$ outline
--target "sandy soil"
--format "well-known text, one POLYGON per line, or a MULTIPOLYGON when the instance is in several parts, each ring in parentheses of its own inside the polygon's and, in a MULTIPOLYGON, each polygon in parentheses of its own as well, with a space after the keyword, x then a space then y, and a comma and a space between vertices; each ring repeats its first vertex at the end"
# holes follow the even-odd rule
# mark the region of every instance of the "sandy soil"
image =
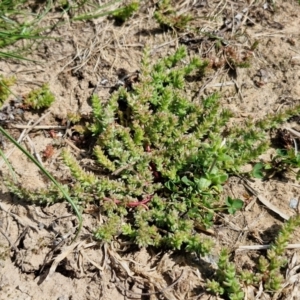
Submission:
MULTIPOLYGON (((110 88, 118 82, 118 69, 123 68, 130 72, 138 70, 144 47, 149 47, 152 61, 174 51, 181 43, 187 44, 189 55, 196 55, 209 60, 216 67, 199 82, 199 93, 208 94, 216 91, 220 93, 223 105, 231 109, 240 120, 250 117, 257 119, 298 103, 300 99, 300 7, 297 1, 277 1, 274 8, 269 1, 178 1, 178 10, 187 11, 198 17, 191 22, 193 27, 222 36, 229 44, 238 57, 250 56, 250 67, 232 70, 226 66, 226 53, 219 53, 212 49, 213 42, 199 33, 164 31, 153 21, 154 1, 142 5, 140 12, 122 26, 117 26, 106 17, 85 22, 69 23, 58 27, 48 35, 59 38, 40 41, 30 57, 40 63, 0 61, 1 74, 6 76, 15 75, 18 81, 12 92, 21 96, 46 82, 55 95, 56 101, 49 110, 49 114, 41 121, 41 125, 61 125, 69 112, 87 114, 92 110, 87 101, 98 84, 98 94, 104 101, 110 97, 110 88), (257 48, 253 52, 250 46, 259 41, 257 48), (214 21, 209 21, 205 16, 215 16, 214 21), (242 32, 238 37, 235 32, 242 32)), ((84 216, 84 228, 79 241, 69 245, 77 221, 67 204, 59 203, 43 207, 26 203, 8 194, 4 186, 0 199, 0 299, 30 300, 51 299, 59 300, 74 299, 207 299, 211 297, 205 292, 203 283, 213 273, 219 247, 226 246, 236 250, 240 245, 268 244, 274 239, 283 221, 282 217, 261 203, 261 199, 266 199, 277 208, 280 213, 289 217, 296 213, 290 207, 290 199, 298 198, 299 186, 293 177, 273 178, 266 181, 255 180, 249 183, 259 196, 254 196, 237 177, 231 177, 224 189, 224 194, 245 200, 250 206, 233 216, 223 216, 222 223, 212 229, 212 237, 216 243, 215 252, 210 257, 200 258, 180 252, 159 252, 153 248, 141 249, 116 243, 109 246, 92 240, 92 231, 97 225, 99 214, 92 207, 86 209, 84 216)), ((37 169, 29 163, 19 151, 14 150, 9 157, 17 174, 21 176, 24 186, 31 188, 47 187, 47 183, 37 169)), ((48 145, 54 142, 46 130, 29 133, 36 152, 41 154, 48 145)), ((54 156, 45 162, 45 166, 57 177, 63 179, 68 177, 68 171, 59 162, 59 149, 54 156)), ((241 251, 235 250, 234 260, 237 266, 253 265, 259 253, 255 251, 241 251)), ((285 288, 274 299, 300 299, 297 286, 292 284, 287 275, 285 288)), ((269 294, 248 288, 247 299, 271 299, 269 294)), ((26 112, 18 124, 25 124, 31 119, 35 121, 42 116, 26 112)), ((294 266, 300 263, 296 250, 288 250, 294 266)), ((54 12, 45 22, 54 22, 58 15, 54 12)), ((21 134, 21 130, 14 129, 10 131, 16 138, 21 134)), ((300 231, 295 233, 293 243, 299 243, 300 231)), ((5 153, 10 152, 13 147, 7 143, 5 153)), ((294 122, 292 127, 300 129, 300 125, 294 122)), ((5 173, 5 165, 1 161, 1 167, 5 173)))

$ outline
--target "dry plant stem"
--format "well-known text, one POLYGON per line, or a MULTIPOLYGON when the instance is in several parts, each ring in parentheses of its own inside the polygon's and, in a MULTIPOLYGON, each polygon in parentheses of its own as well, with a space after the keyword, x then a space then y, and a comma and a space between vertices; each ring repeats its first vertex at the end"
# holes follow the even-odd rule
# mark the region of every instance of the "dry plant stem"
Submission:
MULTIPOLYGON (((142 201, 134 202, 130 202, 126 204, 126 206, 131 207, 143 206, 145 209, 149 209, 148 208, 145 204, 152 200, 153 195, 149 195, 145 197, 142 201)), ((122 202, 116 199, 112 199, 107 197, 104 197, 103 200, 108 201, 112 201, 116 204, 120 204, 122 202)))
POLYGON ((24 224, 24 223, 20 217, 15 214, 10 212, 4 208, 3 204, 0 203, 0 209, 11 216, 15 221, 23 227, 29 227, 33 230, 38 233, 39 232, 37 228, 33 225, 29 224, 24 224))
POLYGON ((125 166, 118 169, 112 173, 112 175, 116 175, 123 171, 123 170, 131 168, 132 166, 136 164, 137 163, 131 163, 133 164, 129 164, 125 166))
POLYGON ((83 243, 83 241, 75 243, 74 244, 69 246, 60 254, 56 257, 52 265, 46 278, 45 277, 45 281, 49 280, 51 276, 55 271, 59 263, 69 255, 76 247, 80 248, 80 247, 83 243))
POLYGON ((292 184, 294 183, 290 184, 295 187, 300 188, 300 185, 296 184, 292 184))
POLYGON ((146 293, 136 293, 129 290, 124 289, 121 285, 117 285, 123 289, 123 292, 128 293, 130 295, 144 296, 148 296, 158 294, 162 294, 167 290, 175 286, 181 279, 184 273, 184 271, 183 269, 179 277, 170 285, 160 290, 161 291, 146 293))
POLYGON ((10 240, 6 234, 1 228, 0 226, 0 232, 5 238, 8 242, 10 248, 11 247, 13 246, 13 245, 10 240))
POLYGON ((215 74, 215 75, 210 78, 204 83, 200 89, 196 94, 195 98, 202 94, 202 93, 216 78, 222 74, 223 70, 221 69, 219 69, 215 74))
POLYGON ((236 80, 233 79, 233 81, 235 84, 236 88, 238 92, 238 94, 240 97, 241 102, 243 103, 244 101, 243 95, 241 89, 241 88, 236 80))
MULTIPOLYGON (((47 130, 51 129, 58 130, 63 130, 67 128, 67 126, 51 125, 37 125, 39 126, 34 126, 34 129, 37 130, 47 130)), ((32 130, 33 129, 32 126, 28 125, 16 124, 10 124, 11 129, 12 128, 21 129, 28 129, 32 130)))
POLYGON ((294 144, 295 153, 296 157, 298 153, 298 148, 296 140, 294 138, 292 139, 294 144))
POLYGON ((85 153, 85 151, 80 149, 73 144, 72 142, 67 139, 63 139, 63 141, 67 144, 74 150, 79 153, 85 153))
POLYGON ((119 254, 108 247, 107 250, 108 255, 113 266, 121 267, 127 274, 129 276, 133 278, 134 278, 134 274, 130 269, 127 263, 125 262, 124 261, 119 254))
POLYGON ((173 39, 173 40, 168 41, 159 45, 155 47, 150 52, 151 55, 154 55, 157 51, 158 49, 168 45, 172 43, 177 41, 177 39, 173 39))
MULTIPOLYGON (((263 250, 268 249, 272 246, 269 244, 267 245, 256 245, 244 246, 240 246, 235 250, 237 251, 254 250, 263 250)), ((300 248, 300 244, 289 244, 284 248, 289 249, 298 249, 300 248)))
POLYGON ((256 197, 254 197, 249 204, 245 207, 245 211, 250 211, 255 203, 256 203, 256 197))
POLYGON ((88 255, 87 256, 82 248, 80 251, 79 249, 79 251, 83 258, 93 265, 94 266, 101 271, 105 270, 104 269, 104 268, 97 264, 97 263, 90 259, 88 255))
MULTIPOLYGON (((48 112, 39 118, 36 122, 31 125, 32 121, 29 121, 27 125, 23 125, 26 126, 17 141, 17 143, 21 144, 22 141, 30 131, 46 117, 50 112, 50 111, 48 112)), ((16 148, 15 146, 14 148, 9 151, 10 152, 6 154, 6 158, 10 158, 8 157, 12 155, 12 154, 16 148)), ((0 163, 0 169, 5 161, 3 159, 0 163)))
POLYGON ((248 18, 249 20, 248 16, 251 6, 254 4, 255 0, 252 0, 248 7, 246 12, 240 25, 239 24, 239 28, 242 28, 245 23, 248 18))
POLYGON ((259 201, 263 204, 269 209, 276 213, 278 215, 283 219, 285 220, 289 220, 290 216, 287 215, 282 212, 275 206, 261 195, 258 194, 244 178, 244 184, 247 189, 254 195, 258 198, 259 201))
POLYGON ((34 127, 38 125, 36 124, 39 124, 46 116, 50 114, 50 111, 47 112, 47 113, 40 117, 37 121, 32 124, 34 125, 31 125, 28 129, 26 133, 27 134, 34 128, 36 128, 34 127))
POLYGON ((208 84, 207 87, 221 87, 235 85, 236 83, 232 81, 227 81, 227 82, 211 84, 208 84))
MULTIPOLYGON (((21 143, 24 138, 26 133, 26 129, 24 129, 19 137, 17 141, 19 143, 21 143)), ((5 155, 7 159, 12 155, 16 148, 15 146, 14 148, 10 149, 7 154, 3 154, 5 155)), ((0 169, 2 166, 4 165, 2 164, 6 162, 2 159, 0 163, 0 169)), ((31 122, 30 120, 28 124, 32 123, 31 122)))
POLYGON ((221 15, 221 14, 225 8, 227 3, 227 1, 221 1, 220 1, 213 11, 208 15, 208 18, 212 18, 212 17, 216 18, 217 16, 221 15), (224 3, 222 2, 226 2, 225 3, 221 9, 218 8, 224 3))
POLYGON ((254 33, 253 38, 266 37, 266 38, 273 37, 283 38, 287 36, 287 34, 295 35, 299 33, 293 32, 288 32, 290 33, 284 32, 283 32, 280 34, 279 34, 275 32, 271 33, 273 32, 267 32, 265 33, 261 33, 255 34, 254 33))
POLYGON ((27 140, 30 146, 31 150, 31 151, 40 164, 43 166, 43 164, 42 160, 40 156, 36 150, 36 149, 33 142, 29 136, 26 136, 26 140, 27 140))
POLYGON ((300 133, 297 131, 291 128, 287 127, 283 128, 285 129, 291 133, 295 136, 299 138, 300 138, 300 133))

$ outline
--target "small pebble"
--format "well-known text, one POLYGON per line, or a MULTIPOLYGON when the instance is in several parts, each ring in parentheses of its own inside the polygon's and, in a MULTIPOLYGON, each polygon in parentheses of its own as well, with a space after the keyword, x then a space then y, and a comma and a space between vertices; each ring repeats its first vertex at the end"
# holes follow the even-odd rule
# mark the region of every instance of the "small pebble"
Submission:
POLYGON ((298 199, 294 198, 293 197, 290 201, 290 208, 295 209, 297 208, 298 204, 298 199))
POLYGON ((38 227, 40 230, 44 228, 45 226, 46 225, 40 222, 38 225, 38 227))

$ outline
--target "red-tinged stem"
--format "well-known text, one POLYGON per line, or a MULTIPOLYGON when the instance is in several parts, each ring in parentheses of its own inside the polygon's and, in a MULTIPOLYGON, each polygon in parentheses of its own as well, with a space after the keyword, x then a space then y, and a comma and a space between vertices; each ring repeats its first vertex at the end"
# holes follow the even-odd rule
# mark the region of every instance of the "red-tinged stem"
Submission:
MULTIPOLYGON (((142 201, 132 202, 127 203, 126 206, 131 207, 143 206, 145 209, 149 209, 148 208, 145 204, 149 202, 153 197, 153 195, 149 195, 145 197, 142 201)), ((103 200, 108 201, 112 201, 116 204, 120 204, 121 202, 120 200, 108 198, 109 197, 104 197, 103 200)))

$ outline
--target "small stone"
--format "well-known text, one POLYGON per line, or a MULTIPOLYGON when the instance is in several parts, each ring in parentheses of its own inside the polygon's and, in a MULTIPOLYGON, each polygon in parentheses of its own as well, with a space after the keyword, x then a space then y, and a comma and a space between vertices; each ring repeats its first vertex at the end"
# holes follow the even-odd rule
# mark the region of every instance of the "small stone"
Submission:
POLYGON ((294 198, 293 197, 290 201, 290 208, 295 209, 297 208, 298 204, 298 199, 294 198))

